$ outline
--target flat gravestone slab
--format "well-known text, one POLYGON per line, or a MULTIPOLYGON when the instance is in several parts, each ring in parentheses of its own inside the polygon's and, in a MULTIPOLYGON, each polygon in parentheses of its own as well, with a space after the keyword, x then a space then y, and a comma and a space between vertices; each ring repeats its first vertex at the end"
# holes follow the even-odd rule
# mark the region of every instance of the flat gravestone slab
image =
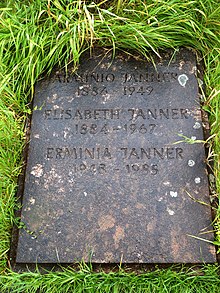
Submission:
POLYGON ((171 60, 168 53, 160 60, 156 62, 156 68, 145 60, 136 59, 118 52, 113 62, 110 51, 102 51, 91 57, 84 55, 77 73, 73 74, 70 67, 67 74, 57 71, 50 78, 43 80, 36 85, 32 122, 21 217, 26 226, 19 234, 16 263, 72 263, 82 260, 102 263, 196 263, 216 261, 214 245, 191 236, 213 241, 210 206, 204 146, 200 143, 190 144, 183 142, 183 135, 194 140, 203 140, 203 131, 196 73, 196 62, 193 52, 182 50, 171 60))

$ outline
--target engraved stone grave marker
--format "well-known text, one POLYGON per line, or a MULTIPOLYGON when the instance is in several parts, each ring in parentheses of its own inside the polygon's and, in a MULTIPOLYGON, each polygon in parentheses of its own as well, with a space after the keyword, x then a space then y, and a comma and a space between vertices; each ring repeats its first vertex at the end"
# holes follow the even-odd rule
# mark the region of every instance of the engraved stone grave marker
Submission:
POLYGON ((36 85, 28 156, 21 216, 26 228, 19 231, 16 263, 73 263, 82 259, 96 263, 117 263, 121 261, 125 263, 186 263, 215 262, 215 251, 213 245, 190 236, 213 240, 213 233, 200 234, 211 229, 211 208, 198 202, 209 203, 209 195, 204 146, 200 143, 190 144, 183 141, 185 136, 195 140, 203 140, 203 131, 196 73, 196 62, 193 53, 183 49, 172 59, 168 53, 154 66, 147 62, 118 52, 112 62, 111 53, 102 51, 91 57, 84 55, 77 72, 73 73, 70 67, 68 73, 57 71, 50 78, 43 80, 36 85))

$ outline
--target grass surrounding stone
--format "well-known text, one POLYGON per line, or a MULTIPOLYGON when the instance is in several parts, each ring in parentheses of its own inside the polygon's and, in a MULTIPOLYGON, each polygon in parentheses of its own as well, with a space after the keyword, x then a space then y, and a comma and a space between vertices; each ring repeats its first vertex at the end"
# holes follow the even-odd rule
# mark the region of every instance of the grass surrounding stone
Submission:
POLYGON ((205 293, 219 293, 220 279, 217 271, 217 267, 213 266, 204 266, 202 270, 196 272, 192 269, 181 269, 177 272, 173 269, 158 269, 152 272, 144 273, 138 275, 134 273, 126 273, 122 270, 116 273, 115 272, 105 273, 104 272, 96 273, 91 272, 91 268, 85 265, 81 267, 81 271, 77 273, 70 269, 66 269, 58 273, 50 273, 42 275, 38 272, 32 273, 29 272, 21 274, 10 273, 2 278, 1 292, 9 292, 8 289, 11 289, 10 293, 39 292, 43 292, 52 293, 56 292, 63 293, 71 292, 84 293, 111 293, 109 292, 117 293, 122 292, 137 293, 148 292, 152 293, 159 292, 186 293, 192 292, 205 293))
MULTIPOLYGON (((19 220, 13 215, 16 204, 15 195, 17 187, 17 179, 23 163, 21 157, 22 152, 25 142, 25 119, 30 110, 29 106, 34 92, 34 83, 44 74, 49 74, 55 65, 66 66, 72 61, 77 66, 79 58, 83 51, 96 45, 128 51, 133 50, 150 58, 151 54, 159 54, 159 49, 172 48, 177 51, 180 46, 192 48, 198 52, 198 61, 203 62, 206 69, 204 78, 206 90, 203 94, 204 108, 209 114, 212 138, 209 142, 211 146, 209 160, 214 162, 214 172, 216 180, 217 191, 213 196, 214 201, 219 202, 220 182, 220 112, 220 6, 218 0, 150 0, 146 1, 136 0, 71 1, 59 0, 49 0, 21 1, 8 0, 0 2, 0 184, 0 292, 50 292, 219 292, 220 284, 217 265, 204 265, 199 273, 192 269, 162 269, 137 275, 133 273, 128 273, 121 270, 117 273, 92 272, 91 268, 83 265, 78 272, 66 269, 62 272, 44 274, 27 272, 19 274, 11 272, 9 268, 8 251, 9 251, 12 225, 19 220)), ((216 217, 213 224, 216 232, 215 244, 220 246, 220 206, 216 207, 216 217)))

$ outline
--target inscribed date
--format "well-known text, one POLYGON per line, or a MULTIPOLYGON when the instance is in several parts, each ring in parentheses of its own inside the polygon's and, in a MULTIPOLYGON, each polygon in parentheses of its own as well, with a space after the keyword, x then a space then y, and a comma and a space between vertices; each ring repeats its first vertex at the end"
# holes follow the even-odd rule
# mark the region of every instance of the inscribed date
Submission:
POLYGON ((149 86, 145 87, 141 86, 142 87, 129 86, 125 86, 123 89, 123 93, 124 95, 128 95, 130 96, 134 94, 146 95, 150 95, 152 93, 153 89, 153 87, 149 86))
POLYGON ((94 135, 97 134, 106 134, 114 132, 124 132, 130 134, 138 133, 143 134, 153 134, 156 127, 156 124, 134 124, 136 123, 122 125, 112 126, 105 124, 100 125, 92 123, 93 124, 89 124, 83 123, 85 124, 75 124, 74 134, 83 134, 81 135, 90 134, 94 135))
POLYGON ((128 164, 126 165, 126 169, 128 173, 141 173, 139 172, 152 175, 156 175, 158 172, 158 168, 157 164, 150 164, 144 163, 146 164, 128 164))
POLYGON ((100 96, 108 94, 107 88, 105 87, 100 87, 92 86, 94 87, 86 86, 80 86, 79 88, 78 86, 77 95, 80 96, 89 96, 87 95, 95 96, 100 95, 100 96))

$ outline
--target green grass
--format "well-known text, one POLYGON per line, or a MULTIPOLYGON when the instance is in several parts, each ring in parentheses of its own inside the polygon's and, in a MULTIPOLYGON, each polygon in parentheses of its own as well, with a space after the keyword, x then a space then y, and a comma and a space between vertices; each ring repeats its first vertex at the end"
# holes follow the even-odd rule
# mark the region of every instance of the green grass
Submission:
POLYGON ((39 272, 31 273, 29 272, 18 275, 20 274, 11 273, 4 277, 2 277, 2 285, 1 292, 7 292, 8 288, 12 289, 11 293, 39 292, 37 291, 51 293, 58 292, 60 293, 73 292, 82 293, 80 292, 96 293, 100 292, 111 293, 127 292, 132 293, 151 292, 149 293, 161 292, 184 293, 194 292, 203 293, 209 292, 214 293, 219 293, 220 281, 216 266, 207 266, 198 272, 197 272, 192 269, 181 269, 177 271, 169 269, 158 269, 152 272, 139 274, 131 273, 127 273, 123 271, 106 273, 102 272, 97 273, 93 273, 90 267, 86 266, 82 266, 80 271, 76 273, 76 272, 70 269, 65 269, 61 272, 44 274, 40 274, 39 272))
MULTIPOLYGON (((67 270, 57 273, 42 275, 38 272, 17 274, 10 271, 7 267, 9 261, 7 255, 10 245, 11 229, 15 220, 14 211, 16 207, 15 194, 17 186, 17 179, 22 167, 21 155, 25 140, 25 119, 29 111, 29 105, 34 93, 34 83, 44 74, 49 74, 55 65, 66 66, 72 61, 77 68, 80 55, 87 49, 96 45, 105 46, 130 52, 134 51, 150 58, 153 54, 159 54, 160 49, 172 48, 176 50, 181 46, 192 48, 198 52, 198 60, 204 62, 206 69, 204 79, 206 87, 206 92, 203 96, 205 109, 209 114, 212 138, 209 142, 212 148, 210 160, 214 161, 214 168, 217 190, 215 196, 218 200, 220 189, 220 111, 220 9, 219 0, 150 0, 146 1, 136 0, 71 1, 57 0, 51 0, 19 1, 9 0, 0 2, 0 182, 0 269, 2 273, 0 277, 0 292, 36 292, 40 288, 42 292, 90 292, 218 292, 220 286, 217 271, 217 266, 204 266, 201 274, 195 274, 192 270, 186 271, 181 269, 177 272, 171 269, 163 270, 137 275, 123 272, 107 274, 103 273, 94 273, 84 267, 78 272, 67 270)), ((216 235, 216 244, 220 245, 220 206, 217 206, 214 224, 216 235)))

